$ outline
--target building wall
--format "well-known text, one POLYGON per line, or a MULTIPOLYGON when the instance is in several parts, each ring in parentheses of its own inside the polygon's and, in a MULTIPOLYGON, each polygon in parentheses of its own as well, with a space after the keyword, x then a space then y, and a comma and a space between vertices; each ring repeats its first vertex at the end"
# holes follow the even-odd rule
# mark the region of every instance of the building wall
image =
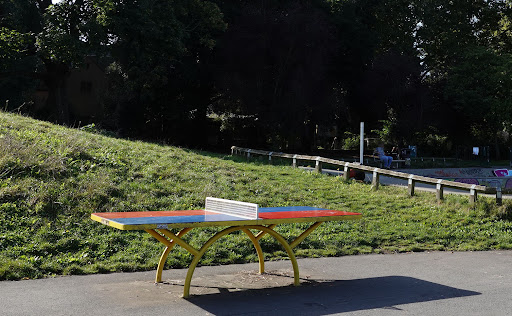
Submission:
POLYGON ((106 92, 107 85, 107 81, 104 71, 90 58, 86 58, 83 66, 79 69, 72 70, 66 83, 67 98, 69 103, 70 112, 74 117, 76 119, 84 119, 97 118, 102 116, 103 110, 101 102, 101 95, 106 92))

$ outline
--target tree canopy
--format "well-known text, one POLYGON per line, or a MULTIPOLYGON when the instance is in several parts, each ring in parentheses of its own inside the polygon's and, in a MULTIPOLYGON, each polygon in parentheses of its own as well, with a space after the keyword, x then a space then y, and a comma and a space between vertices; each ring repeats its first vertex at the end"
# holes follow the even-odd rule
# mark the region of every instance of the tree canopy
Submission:
POLYGON ((55 4, 48 0, 0 0, 0 103, 9 100, 7 109, 20 109, 46 119, 74 125, 65 90, 70 71, 80 67, 86 57, 95 55, 102 65, 109 84, 108 91, 100 97, 105 115, 90 120, 125 136, 156 139, 180 145, 195 146, 240 144, 286 150, 309 151, 320 146, 329 147, 335 137, 342 139, 346 132, 355 132, 360 120, 395 144, 423 144, 427 134, 449 140, 453 144, 489 144, 490 139, 497 149, 512 145, 509 135, 512 124, 510 71, 512 64, 512 2, 500 0, 282 0, 276 1, 172 0, 166 1, 64 0, 55 4), (38 110, 30 106, 33 92, 44 84, 48 92, 47 104, 38 110))

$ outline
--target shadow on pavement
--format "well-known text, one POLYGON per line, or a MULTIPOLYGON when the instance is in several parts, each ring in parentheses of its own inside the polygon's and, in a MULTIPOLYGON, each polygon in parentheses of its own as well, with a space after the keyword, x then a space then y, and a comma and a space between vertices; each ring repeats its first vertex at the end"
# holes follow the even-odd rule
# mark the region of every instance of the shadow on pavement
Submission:
POLYGON ((320 281, 310 281, 303 284, 299 287, 290 286, 277 288, 255 289, 230 292, 230 288, 219 288, 219 293, 191 296, 188 301, 210 313, 218 315, 322 315, 372 309, 385 309, 400 310, 399 305, 478 295, 481 293, 451 287, 410 277, 398 276, 380 277, 350 280, 320 281))

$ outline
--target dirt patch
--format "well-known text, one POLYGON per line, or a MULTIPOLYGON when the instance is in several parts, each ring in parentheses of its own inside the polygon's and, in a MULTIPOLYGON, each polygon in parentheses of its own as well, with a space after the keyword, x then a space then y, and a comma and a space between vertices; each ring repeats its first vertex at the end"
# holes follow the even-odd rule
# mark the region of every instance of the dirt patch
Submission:
MULTIPOLYGON (((262 274, 255 271, 246 271, 244 270, 226 274, 204 275, 193 276, 190 291, 190 295, 200 295, 224 293, 258 289, 273 288, 293 286, 294 282, 293 273, 293 269, 284 269, 280 270, 270 270, 262 274)), ((114 301, 125 306, 154 306, 160 304, 167 304, 171 301, 182 299, 185 278, 181 279, 166 279, 161 283, 157 284, 149 280, 145 281, 140 280, 116 283, 107 283, 95 285, 97 289, 102 296, 110 301, 114 301)), ((312 282, 319 282, 317 281, 310 281, 310 276, 301 274, 301 285, 306 285, 312 282)))

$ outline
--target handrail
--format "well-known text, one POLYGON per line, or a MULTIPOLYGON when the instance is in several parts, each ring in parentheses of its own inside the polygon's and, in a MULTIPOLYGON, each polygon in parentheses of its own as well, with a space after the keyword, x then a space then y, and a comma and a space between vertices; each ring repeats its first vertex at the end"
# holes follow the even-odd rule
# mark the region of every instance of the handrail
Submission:
POLYGON ((232 155, 240 153, 246 153, 248 158, 253 154, 268 156, 270 162, 273 157, 288 158, 293 159, 293 166, 296 167, 298 160, 314 161, 316 165, 314 169, 318 172, 322 172, 322 163, 326 163, 344 167, 344 179, 349 180, 349 168, 373 173, 372 182, 372 187, 376 190, 379 186, 379 176, 382 175, 402 179, 408 181, 408 194, 413 197, 416 182, 436 185, 436 194, 438 201, 443 200, 444 187, 466 190, 470 191, 469 192, 470 203, 476 202, 478 193, 496 194, 496 201, 499 206, 502 202, 502 192, 501 188, 492 188, 480 185, 470 184, 416 175, 363 165, 358 163, 354 163, 317 156, 302 155, 268 151, 245 148, 232 145, 231 149, 232 155))

